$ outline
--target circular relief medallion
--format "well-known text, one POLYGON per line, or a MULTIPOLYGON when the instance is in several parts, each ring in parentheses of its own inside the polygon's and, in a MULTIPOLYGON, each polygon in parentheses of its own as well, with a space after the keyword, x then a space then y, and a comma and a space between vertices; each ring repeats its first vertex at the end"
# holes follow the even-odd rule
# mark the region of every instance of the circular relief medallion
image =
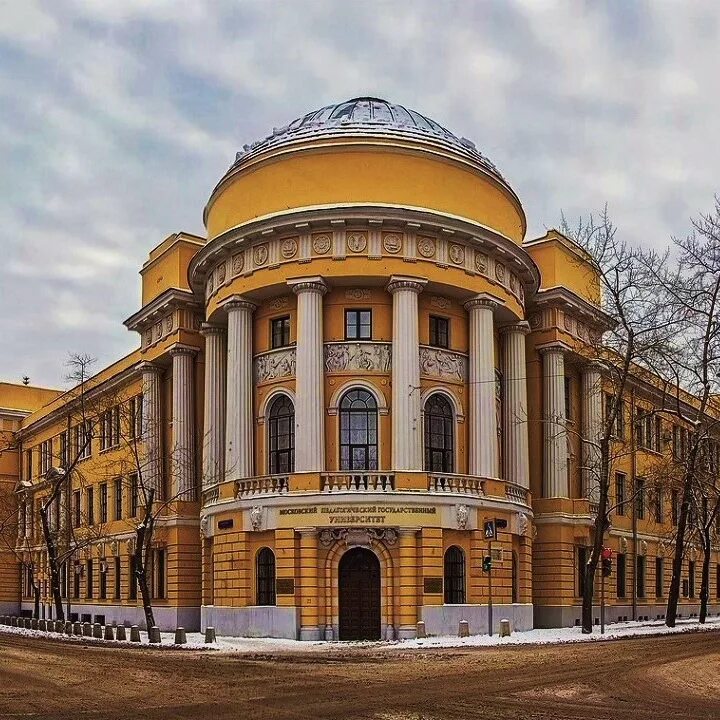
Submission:
POLYGON ((418 252, 422 257, 429 258, 434 257, 436 249, 435 239, 428 237, 420 237, 417 241, 417 248, 418 252))
POLYGON ((267 244, 262 244, 254 247, 254 252, 253 259, 255 266, 260 266, 264 265, 267 261, 268 257, 268 249, 267 244))
POLYGON ((240 252, 232 256, 232 271, 234 275, 236 275, 242 272, 244 265, 244 253, 240 252))
POLYGON ((152 344, 152 340, 153 340, 152 336, 152 332, 151 330, 147 330, 144 334, 145 344, 148 345, 152 344))
POLYGON ((329 252, 332 242, 330 234, 318 234, 313 237, 313 249, 315 253, 320 254, 325 254, 329 252))
POLYGON ((284 259, 291 259, 296 255, 298 248, 298 244, 296 238, 288 238, 283 241, 281 248, 281 253, 284 259))
POLYGON ((451 244, 449 250, 449 255, 450 259, 454 264, 459 265, 463 264, 465 260, 465 254, 464 247, 460 245, 456 244, 451 244))
POLYGON ((224 283, 226 276, 226 266, 224 262, 218 266, 217 271, 217 279, 218 285, 224 283))
POLYGON ((481 252, 476 251, 475 256, 475 267, 478 272, 484 274, 487 270, 487 266, 488 258, 486 254, 481 252))
POLYGON ((572 329, 572 319, 570 315, 564 314, 564 326, 567 331, 571 331, 572 329))
POLYGON ((538 329, 541 325, 541 318, 540 314, 534 314, 529 317, 529 323, 532 329, 538 329))
POLYGON ((285 297, 275 298, 271 303, 271 309, 278 310, 286 308, 288 305, 288 299, 285 297))
POLYGON ((401 250, 402 246, 402 236, 398 233, 386 233, 383 238, 383 245, 385 249, 388 253, 395 254, 401 250))
POLYGON ((154 335, 156 340, 159 340, 162 336, 162 323, 157 323, 154 327, 154 335))
POLYGON ((173 319, 172 315, 170 315, 165 318, 164 324, 165 322, 165 332, 166 334, 171 332, 173 325, 173 319))
POLYGON ((510 273, 509 277, 511 290, 515 293, 517 293, 517 289, 518 283, 517 277, 512 273, 510 273))
POLYGON ((213 276, 211 272, 208 276, 207 281, 207 291, 208 295, 212 293, 214 285, 213 284, 213 276))
POLYGON ((359 232, 352 232, 347 234, 347 246, 352 252, 357 253, 364 251, 367 245, 367 237, 365 233, 359 232))
POLYGON ((505 266, 500 263, 496 263, 495 268, 495 274, 498 281, 503 282, 505 278, 505 266))

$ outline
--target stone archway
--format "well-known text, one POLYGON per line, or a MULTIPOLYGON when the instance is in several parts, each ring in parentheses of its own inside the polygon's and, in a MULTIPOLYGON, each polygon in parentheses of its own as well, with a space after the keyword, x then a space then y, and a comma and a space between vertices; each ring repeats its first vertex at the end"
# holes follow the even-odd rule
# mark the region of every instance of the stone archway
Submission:
POLYGON ((345 552, 340 560, 338 571, 339 619, 339 640, 379 640, 381 636, 381 574, 380 563, 377 557, 371 550, 359 546, 345 552))

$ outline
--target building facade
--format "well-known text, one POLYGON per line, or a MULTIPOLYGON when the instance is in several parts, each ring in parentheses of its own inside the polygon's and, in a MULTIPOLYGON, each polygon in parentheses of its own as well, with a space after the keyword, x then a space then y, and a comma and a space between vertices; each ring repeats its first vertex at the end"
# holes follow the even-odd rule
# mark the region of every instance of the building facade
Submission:
MULTIPOLYGON (((3 609, 32 609, 31 567, 40 580, 43 611, 50 613, 37 504, 47 490, 46 473, 82 446, 86 455, 57 509, 55 523, 74 527, 63 588, 72 613, 142 623, 142 612, 132 575, 133 525, 139 513, 132 448, 142 447, 144 478, 166 502, 156 527, 152 574, 155 612, 162 626, 216 627, 219 633, 315 639, 412 638, 422 620, 428 633, 457 633, 460 620, 468 620, 471 633, 487 632, 488 602, 517 629, 575 624, 580 616, 581 572, 593 522, 594 488, 582 439, 598 437, 605 403, 602 374, 583 349, 599 341, 609 322, 599 307, 599 283, 581 249, 555 231, 528 240, 521 202, 498 169, 471 144, 415 111, 374 98, 360 98, 312 112, 244 149, 210 195, 204 214, 207 238, 175 233, 153 250, 142 269, 142 308, 124 323, 141 338, 138 350, 92 378, 82 394, 96 411, 83 439, 77 392, 40 396, 31 388, 0 386, 0 417, 13 444, 1 469, 5 492, 18 507, 12 550, 0 551, 3 609)), ((619 504, 608 540, 618 556, 608 592, 608 619, 661 615, 670 579, 669 546, 677 499, 648 489, 641 502, 619 504)), ((618 443, 634 443, 618 466, 612 490, 615 501, 636 495, 648 464, 674 450, 669 439, 688 431, 660 417, 640 440, 618 430, 618 443)), ((631 427, 638 408, 653 408, 653 384, 637 380, 620 425, 631 427)), ((683 613, 697 612, 695 550, 690 550, 683 613)))

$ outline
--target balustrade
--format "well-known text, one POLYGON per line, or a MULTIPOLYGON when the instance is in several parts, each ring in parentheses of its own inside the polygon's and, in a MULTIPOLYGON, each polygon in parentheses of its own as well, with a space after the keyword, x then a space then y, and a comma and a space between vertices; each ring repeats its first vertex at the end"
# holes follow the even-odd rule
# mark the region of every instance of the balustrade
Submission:
POLYGON ((327 493, 336 492, 387 492, 395 489, 395 480, 393 474, 370 472, 364 472, 350 473, 322 473, 322 491, 327 493))
POLYGON ((485 494, 484 480, 477 477, 453 474, 441 474, 433 473, 428 476, 428 488, 429 492, 443 493, 453 493, 480 496, 485 494))
POLYGON ((234 494, 236 498, 241 498, 260 495, 280 495, 288 493, 290 489, 289 477, 286 475, 272 475, 252 478, 239 479, 235 481, 235 490, 234 494))

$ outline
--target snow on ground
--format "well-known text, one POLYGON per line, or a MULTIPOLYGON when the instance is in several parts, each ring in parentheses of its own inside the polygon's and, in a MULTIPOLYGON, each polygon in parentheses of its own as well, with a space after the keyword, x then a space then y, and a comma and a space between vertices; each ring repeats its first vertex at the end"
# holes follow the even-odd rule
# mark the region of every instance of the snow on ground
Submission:
MULTIPOLYGON (((237 654, 266 654, 296 652, 345 652, 354 648, 371 649, 388 652, 440 648, 487 647, 507 645, 557 644, 596 641, 687 632, 720 630, 720 617, 712 617, 702 626, 697 619, 680 619, 675 628, 668 628, 660 621, 614 623, 607 626, 605 634, 601 636, 599 626, 595 626, 592 634, 583 635, 579 627, 540 629, 514 633, 509 637, 474 635, 468 637, 442 636, 400 641, 357 642, 321 641, 312 642, 270 638, 253 638, 219 637, 214 644, 204 644, 204 634, 187 632, 187 645, 174 645, 174 633, 161 633, 161 647, 186 650, 201 650, 237 654)), ((86 644, 108 644, 132 647, 148 646, 147 633, 141 632, 141 643, 110 641, 81 636, 67 636, 56 633, 0 625, 0 645, 2 645, 2 633, 7 633, 86 644)))

